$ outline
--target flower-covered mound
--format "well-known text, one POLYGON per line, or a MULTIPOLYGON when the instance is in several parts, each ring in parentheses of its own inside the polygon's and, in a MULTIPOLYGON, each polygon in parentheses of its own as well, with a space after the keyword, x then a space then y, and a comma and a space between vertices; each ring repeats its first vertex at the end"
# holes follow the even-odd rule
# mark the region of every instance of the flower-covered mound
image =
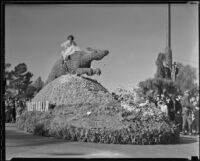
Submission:
MULTIPOLYGON (((179 140, 179 132, 172 122, 171 122, 163 115, 159 109, 150 104, 143 107, 140 107, 134 104, 134 110, 129 111, 123 108, 120 103, 113 99, 111 94, 109 92, 101 90, 93 91, 88 86, 79 87, 79 90, 84 98, 84 100, 77 95, 77 104, 73 96, 73 92, 71 98, 73 101, 68 102, 62 101, 67 104, 60 104, 57 98, 53 101, 58 103, 55 108, 47 112, 41 112, 25 111, 17 120, 17 125, 19 128, 31 133, 44 136, 52 136, 65 139, 71 141, 77 141, 90 142, 103 143, 126 144, 160 144, 177 143, 179 140), (84 96, 83 90, 84 91, 87 96, 84 96)), ((77 81, 71 81, 67 80, 63 83, 67 85, 61 88, 73 86, 73 83, 82 82, 79 80, 86 79, 81 77, 77 79, 74 77, 77 81), (69 81, 71 85, 68 85, 69 81)), ((92 81, 88 82, 94 85, 96 81, 92 81)), ((56 83, 60 83, 58 79, 54 80, 56 83)), ((44 94, 49 89, 43 89, 44 94)), ((61 89, 54 93, 58 95, 61 89)), ((70 100, 69 96, 65 96, 65 98, 70 100)), ((72 92, 73 88, 68 88, 72 92)), ((56 98, 56 96, 51 96, 51 98, 56 98)), ((105 88, 99 84, 99 87, 105 88)), ((44 96, 42 95, 43 98, 49 98, 44 96)), ((39 96, 35 97, 39 100, 39 96)), ((59 86, 58 84, 55 88, 59 86)))
POLYGON ((104 87, 99 83, 95 80, 85 77, 80 77, 73 75, 64 75, 60 77, 47 84, 47 85, 43 87, 41 91, 33 98, 32 102, 49 101, 51 104, 60 105, 77 104, 93 102, 94 98, 100 102, 108 102, 113 99, 112 97, 104 87))

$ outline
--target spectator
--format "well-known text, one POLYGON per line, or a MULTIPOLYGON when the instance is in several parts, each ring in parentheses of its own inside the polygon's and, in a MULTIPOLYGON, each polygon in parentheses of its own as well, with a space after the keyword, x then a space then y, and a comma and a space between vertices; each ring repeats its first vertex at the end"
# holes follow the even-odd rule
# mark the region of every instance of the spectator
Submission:
POLYGON ((15 101, 16 100, 12 99, 11 110, 11 119, 12 123, 15 123, 16 119, 16 112, 15 101))
POLYGON ((161 100, 161 96, 159 95, 157 95, 155 99, 155 106, 158 107, 158 102, 162 101, 161 100))
POLYGON ((158 104, 158 106, 165 115, 168 116, 168 109, 166 103, 162 101, 159 101, 158 104))
POLYGON ((166 102, 165 98, 165 94, 160 94, 162 95, 157 95, 154 104, 155 102, 156 107, 160 109, 167 117, 168 115, 168 111, 167 106, 165 100, 166 102))
POLYGON ((180 95, 176 97, 174 102, 175 112, 175 124, 180 126, 179 127, 180 131, 182 131, 182 106, 180 100, 181 100, 181 96, 180 95))
POLYGON ((193 104, 195 102, 196 98, 194 97, 192 97, 189 99, 191 104, 193 104))
POLYGON ((8 100, 6 100, 5 103, 5 122, 7 122, 8 118, 8 107, 9 109, 8 104, 8 100))
POLYGON ((196 99, 197 102, 199 102, 199 94, 197 94, 196 99))
POLYGON ((21 109, 20 105, 20 101, 18 99, 15 103, 16 111, 16 117, 17 119, 20 115, 21 109))
POLYGON ((192 127, 191 129, 192 123, 192 105, 190 104, 189 97, 189 92, 187 89, 184 93, 184 95, 181 101, 182 109, 182 117, 183 121, 182 128, 183 134, 185 135, 187 130, 185 129, 186 125, 187 123, 188 125, 189 135, 193 134, 192 133, 192 127))
POLYGON ((19 101, 18 102, 18 110, 20 116, 23 110, 24 110, 25 106, 24 102, 21 100, 19 101))
POLYGON ((12 123, 15 123, 16 119, 16 110, 14 106, 12 106, 11 109, 11 115, 12 123))
POLYGON ((175 117, 174 104, 172 100, 169 96, 167 96, 166 101, 167 108, 168 112, 168 116, 171 121, 174 121, 175 117))
POLYGON ((180 100, 181 102, 181 96, 180 95, 176 97, 175 100, 174 107, 175 105, 175 114, 182 114, 182 106, 180 100))
POLYGON ((166 98, 165 94, 161 94, 161 100, 164 102, 166 102, 166 98))
POLYGON ((192 124, 192 129, 194 134, 199 134, 199 100, 198 102, 196 101, 193 102, 194 107, 195 107, 193 111, 194 115, 194 118, 192 124))
POLYGON ((9 123, 11 120, 11 101, 9 98, 7 102, 6 100, 6 107, 5 111, 6 119, 5 118, 6 123, 9 123))
POLYGON ((150 106, 155 106, 155 101, 153 97, 151 96, 147 96, 145 103, 147 105, 148 104, 150 106))

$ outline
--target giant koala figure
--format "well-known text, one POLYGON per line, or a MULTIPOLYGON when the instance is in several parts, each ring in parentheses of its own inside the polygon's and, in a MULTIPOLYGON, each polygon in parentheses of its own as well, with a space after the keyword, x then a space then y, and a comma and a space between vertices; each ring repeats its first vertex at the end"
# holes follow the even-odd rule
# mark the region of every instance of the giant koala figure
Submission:
POLYGON ((86 48, 89 52, 82 51, 78 51, 73 54, 69 56, 68 56, 64 61, 62 56, 56 61, 51 71, 45 84, 45 85, 62 75, 69 74, 75 74, 79 76, 83 74, 86 74, 90 76, 95 74, 99 75, 101 74, 101 70, 99 68, 95 69, 92 69, 91 66, 91 62, 94 60, 100 60, 104 58, 110 52, 107 50, 98 50, 90 48, 86 48))

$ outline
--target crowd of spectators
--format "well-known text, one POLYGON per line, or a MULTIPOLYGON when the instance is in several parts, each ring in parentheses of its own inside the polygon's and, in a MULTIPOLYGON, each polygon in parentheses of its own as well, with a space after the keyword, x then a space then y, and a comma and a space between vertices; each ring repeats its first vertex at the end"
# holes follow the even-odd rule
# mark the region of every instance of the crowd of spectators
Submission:
MULTIPOLYGON (((141 100, 136 103, 138 103, 140 107, 151 104, 153 104, 158 108, 168 117, 170 121, 174 122, 179 128, 182 134, 195 135, 199 135, 199 93, 195 96, 191 95, 191 94, 187 89, 182 96, 180 95, 174 96, 166 94, 157 95, 154 97, 147 97, 146 99, 143 97, 139 99, 141 100)), ((131 104, 136 101, 131 100, 133 99, 128 100, 125 95, 117 95, 113 92, 112 94, 116 100, 120 101, 122 106, 131 111, 131 104)))
POLYGON ((190 135, 195 134, 199 134, 199 94, 195 96, 192 96, 188 90, 186 90, 183 96, 179 95, 174 97, 174 98, 170 96, 166 95, 158 95, 155 99, 155 105, 163 111, 169 118, 172 121, 178 126, 179 126, 180 131, 184 134, 188 134, 190 135))

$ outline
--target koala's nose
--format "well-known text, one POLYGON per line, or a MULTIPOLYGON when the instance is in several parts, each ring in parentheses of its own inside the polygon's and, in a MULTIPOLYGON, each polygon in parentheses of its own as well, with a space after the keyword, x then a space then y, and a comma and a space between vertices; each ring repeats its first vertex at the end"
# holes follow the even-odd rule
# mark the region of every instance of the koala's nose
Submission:
POLYGON ((106 56, 109 52, 108 50, 105 50, 105 51, 106 56))

